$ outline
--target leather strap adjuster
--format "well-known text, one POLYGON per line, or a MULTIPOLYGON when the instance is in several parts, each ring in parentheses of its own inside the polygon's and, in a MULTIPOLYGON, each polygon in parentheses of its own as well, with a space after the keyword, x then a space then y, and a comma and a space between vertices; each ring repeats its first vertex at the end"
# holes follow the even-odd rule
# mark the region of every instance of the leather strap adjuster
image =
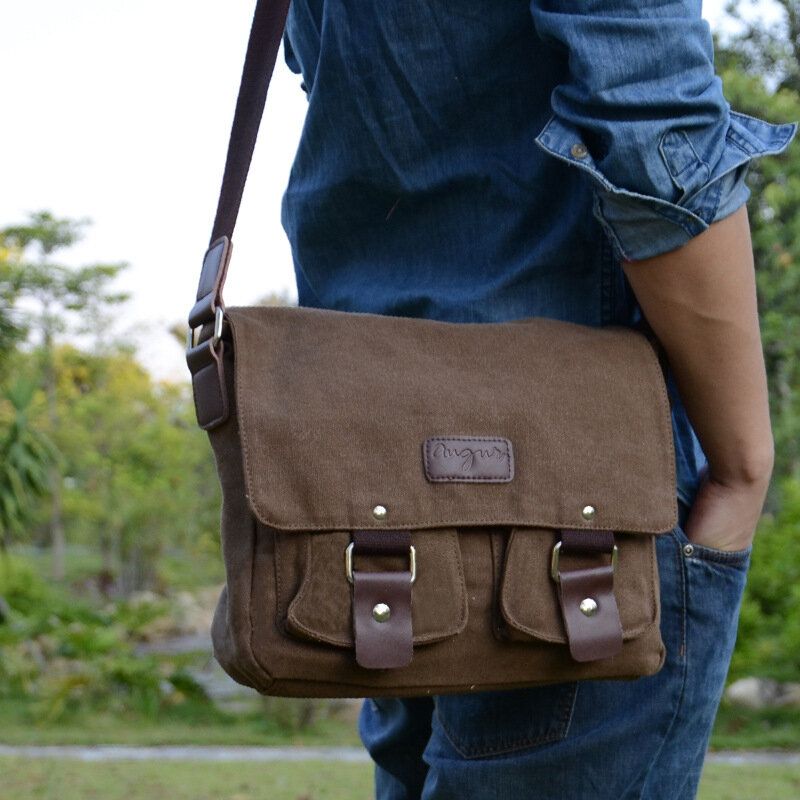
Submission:
POLYGON ((554 546, 550 572, 558 587, 558 594, 571 655, 577 662, 588 662, 612 657, 621 651, 623 644, 623 635, 618 606, 614 592, 614 577, 617 565, 617 549, 612 531, 565 530, 561 532, 561 541, 554 546), (587 559, 601 558, 606 562, 599 565, 567 570, 562 568, 562 556, 580 556, 585 565, 587 559))
POLYGON ((345 554, 345 567, 347 576, 353 586, 353 621, 356 663, 368 669, 387 669, 407 666, 413 658, 412 601, 412 586, 416 573, 416 556, 408 531, 355 531, 345 554), (408 570, 375 572, 353 569, 353 558, 359 556, 398 556, 409 559, 408 570))

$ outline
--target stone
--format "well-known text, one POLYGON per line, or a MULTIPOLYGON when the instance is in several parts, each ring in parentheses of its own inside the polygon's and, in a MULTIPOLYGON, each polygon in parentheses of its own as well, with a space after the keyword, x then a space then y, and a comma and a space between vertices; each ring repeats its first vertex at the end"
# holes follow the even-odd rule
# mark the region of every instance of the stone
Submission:
POLYGON ((3 624, 9 621, 11 614, 11 609, 8 603, 4 597, 0 595, 0 624, 3 624))
POLYGON ((800 708, 800 683, 782 683, 770 679, 754 677, 747 677, 736 681, 729 686, 725 693, 725 699, 733 705, 754 710, 783 707, 790 708, 800 708))

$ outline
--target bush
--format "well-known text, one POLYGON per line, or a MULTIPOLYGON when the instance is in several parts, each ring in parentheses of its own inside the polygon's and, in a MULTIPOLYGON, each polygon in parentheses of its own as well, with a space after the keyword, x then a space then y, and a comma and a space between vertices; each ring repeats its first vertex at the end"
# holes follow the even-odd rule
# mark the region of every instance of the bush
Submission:
POLYGON ((24 697, 34 701, 35 716, 44 721, 53 721, 81 708, 87 707, 155 714, 166 704, 185 697, 205 697, 202 688, 185 672, 154 657, 137 655, 134 648, 147 626, 166 612, 165 604, 158 602, 115 602, 100 610, 92 608, 43 580, 30 566, 6 556, 0 563, 0 593, 8 607, 7 618, 0 625, 0 697, 24 697))
POLYGON ((788 480, 780 486, 781 500, 779 513, 774 516, 767 515, 763 518, 755 542, 750 570, 742 608, 738 641, 731 668, 732 679, 750 674, 782 681, 800 681, 800 481, 788 480))

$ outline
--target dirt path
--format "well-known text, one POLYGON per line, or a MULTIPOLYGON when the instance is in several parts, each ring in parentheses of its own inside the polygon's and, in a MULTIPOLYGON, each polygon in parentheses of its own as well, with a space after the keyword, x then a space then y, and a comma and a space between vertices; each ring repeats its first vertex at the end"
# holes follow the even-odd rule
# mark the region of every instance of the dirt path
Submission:
POLYGON ((0 745, 0 757, 8 756, 35 759, 50 758, 96 762, 118 761, 122 760, 139 761, 155 760, 217 762, 280 762, 325 761, 364 763, 370 761, 367 753, 359 748, 316 747, 200 746, 132 746, 110 745, 86 746, 14 746, 0 745))
MULTIPOLYGON (((285 762, 328 761, 352 763, 369 763, 369 757, 362 748, 315 747, 227 747, 205 746, 168 746, 146 747, 108 745, 102 746, 14 746, 0 745, 0 757, 13 757, 31 759, 53 758, 91 762, 166 760, 175 761, 224 762, 285 762)), ((770 764, 800 764, 800 752, 767 752, 749 751, 745 752, 720 752, 708 754, 707 762, 737 765, 770 764)))

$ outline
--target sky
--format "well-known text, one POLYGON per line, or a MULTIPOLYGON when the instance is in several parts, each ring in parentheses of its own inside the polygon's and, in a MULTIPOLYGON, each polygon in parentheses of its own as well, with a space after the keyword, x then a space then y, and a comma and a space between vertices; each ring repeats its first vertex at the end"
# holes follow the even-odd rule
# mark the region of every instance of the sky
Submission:
MULTIPOLYGON (((0 227, 24 221, 30 212, 47 209, 60 217, 90 218, 85 239, 61 258, 67 264, 128 262, 117 286, 132 296, 118 315, 117 332, 136 345, 140 360, 160 379, 186 380, 188 376, 181 348, 167 332, 170 326, 184 320, 193 302, 201 261, 210 233, 254 0, 0 0, 0 92, 0 227)), ((272 291, 296 296, 290 250, 280 222, 280 202, 303 123, 306 103, 299 76, 291 74, 280 55, 234 239, 233 259, 225 292, 226 305, 248 304, 272 291)), ((714 29, 720 25, 724 0, 705 0, 702 13, 714 29)))

